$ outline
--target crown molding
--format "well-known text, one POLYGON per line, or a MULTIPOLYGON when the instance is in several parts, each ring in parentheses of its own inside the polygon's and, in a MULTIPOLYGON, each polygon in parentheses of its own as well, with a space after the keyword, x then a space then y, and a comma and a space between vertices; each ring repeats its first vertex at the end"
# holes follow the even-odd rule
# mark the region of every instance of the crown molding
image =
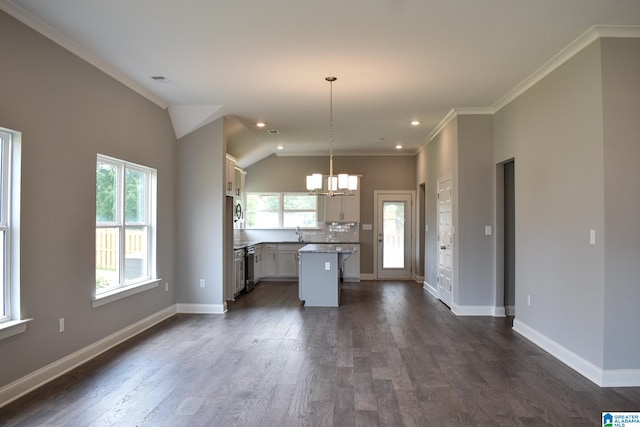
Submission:
POLYGON ((2 0, 0 3, 0 9, 4 11, 27 26, 41 34, 116 80, 165 110, 168 106, 167 102, 151 92, 116 68, 110 65, 105 61, 92 55, 79 45, 71 40, 63 34, 45 23, 34 15, 14 2, 9 0, 2 0))
POLYGON ((488 107, 470 108, 453 108, 424 139, 424 144, 418 149, 418 153, 427 146, 442 130, 446 125, 459 115, 472 114, 494 114, 514 100, 556 69, 581 51, 595 41, 601 38, 640 38, 640 26, 593 26, 586 31, 580 36, 548 61, 492 105, 488 107))
POLYGON ((601 38, 640 38, 640 26, 593 26, 539 68, 522 82, 495 103, 490 107, 495 113, 514 100, 541 80, 562 65, 592 43, 601 38))

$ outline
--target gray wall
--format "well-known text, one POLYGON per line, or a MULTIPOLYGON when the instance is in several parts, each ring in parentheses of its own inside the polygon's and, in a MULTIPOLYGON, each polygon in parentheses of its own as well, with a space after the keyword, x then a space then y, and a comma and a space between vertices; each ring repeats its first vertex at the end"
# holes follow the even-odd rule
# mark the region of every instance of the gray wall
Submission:
POLYGON ((0 383, 1 387, 132 324, 175 303, 174 245, 175 241, 175 167, 176 141, 167 112, 153 104, 67 51, 0 11, 0 51, 3 57, 0 72, 0 126, 22 132, 21 269, 21 317, 33 319, 25 333, 0 341, 0 383), (93 309, 91 300, 95 285, 95 170, 97 152, 156 168, 158 173, 158 273, 170 286, 170 293, 163 286, 93 309), (58 318, 65 318, 66 332, 58 333, 58 318))
POLYGON ((640 301, 640 191, 640 39, 602 39, 602 60, 604 131, 604 212, 605 216, 604 251, 605 276, 604 303, 605 314, 604 345, 605 369, 640 368, 640 331, 640 311, 637 306, 640 301))
POLYGON ((494 275, 494 234, 485 235, 485 226, 494 226, 494 217, 493 150, 493 119, 491 115, 458 115, 458 173, 456 178, 457 184, 457 224, 456 229, 458 250, 457 263, 457 275, 458 292, 454 294, 454 302, 462 306, 475 306, 492 307, 494 303, 495 280, 494 275))
POLYGON ((603 305, 604 251, 603 240, 604 212, 603 187, 604 179, 602 135, 602 90, 600 66, 600 43, 596 42, 586 48, 494 115, 494 162, 499 163, 515 157, 516 296, 516 319, 598 366, 603 365, 603 344, 604 310, 603 305), (596 246, 589 245, 589 229, 596 229, 598 237, 596 246), (527 295, 531 295, 531 306, 527 306, 527 295))
MULTIPOLYGON (((415 190, 416 174, 416 165, 414 156, 334 156, 334 173, 343 171, 352 174, 362 175, 360 183, 361 223, 373 224, 375 203, 374 196, 374 190, 415 190)), ((245 187, 247 192, 270 191, 306 192, 306 182, 305 177, 313 172, 329 174, 329 162, 328 157, 321 156, 297 157, 277 156, 273 155, 247 168, 245 187)), ((373 274, 373 262, 374 258, 373 241, 373 231, 360 231, 361 255, 361 274, 373 274)))
POLYGON ((223 192, 225 180, 225 161, 224 119, 219 119, 178 140, 178 193, 177 214, 178 234, 177 269, 180 284, 177 297, 177 303, 213 305, 221 311, 223 303, 223 287, 225 279, 225 221, 224 214, 225 196, 223 192), (200 279, 205 279, 205 288, 200 287, 200 279))
MULTIPOLYGON (((454 192, 457 193, 457 181, 455 177, 457 170, 458 126, 458 118, 456 117, 443 128, 428 144, 424 150, 425 154, 418 157, 418 175, 426 178, 426 223, 428 230, 425 234, 425 280, 430 286, 437 288, 438 261, 437 210, 437 183, 440 178, 446 175, 452 175, 453 179, 454 192)), ((454 210, 457 210, 457 204, 454 198, 454 210)), ((454 240, 455 246, 457 246, 457 240, 454 240)))

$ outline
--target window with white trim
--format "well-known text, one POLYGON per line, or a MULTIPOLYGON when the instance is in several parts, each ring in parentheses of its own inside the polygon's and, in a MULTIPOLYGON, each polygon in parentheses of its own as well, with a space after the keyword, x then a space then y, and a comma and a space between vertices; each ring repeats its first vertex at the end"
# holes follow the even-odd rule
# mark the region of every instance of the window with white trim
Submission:
POLYGON ((156 173, 154 169, 98 154, 96 170, 96 296, 145 283, 155 278, 155 251, 156 173))
POLYGON ((317 196, 306 193, 247 193, 246 220, 246 228, 293 228, 297 227, 306 228, 313 228, 317 227, 318 215, 318 205, 317 196))
POLYGON ((0 292, 0 325, 14 323, 20 320, 19 287, 19 237, 14 235, 14 230, 19 222, 20 172, 19 133, 0 127, 0 274, 1 287, 0 292))

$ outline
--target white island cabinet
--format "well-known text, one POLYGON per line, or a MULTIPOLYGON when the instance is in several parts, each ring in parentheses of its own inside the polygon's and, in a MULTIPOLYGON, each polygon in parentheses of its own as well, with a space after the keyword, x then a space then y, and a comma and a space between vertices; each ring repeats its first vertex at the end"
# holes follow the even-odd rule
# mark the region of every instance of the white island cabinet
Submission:
POLYGON ((304 302, 305 306, 334 307, 339 306, 340 294, 340 270, 348 257, 357 250, 356 245, 310 244, 299 249, 299 299, 304 302))

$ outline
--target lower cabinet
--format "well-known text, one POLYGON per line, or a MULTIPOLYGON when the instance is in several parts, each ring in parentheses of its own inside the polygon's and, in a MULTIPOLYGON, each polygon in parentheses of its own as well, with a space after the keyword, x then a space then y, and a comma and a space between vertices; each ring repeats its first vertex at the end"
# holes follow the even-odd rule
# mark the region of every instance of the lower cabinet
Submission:
POLYGON ((263 245, 259 244, 254 246, 256 250, 254 258, 254 283, 258 283, 264 275, 263 249, 263 245))
POLYGON ((304 244, 291 243, 293 244, 264 244, 263 246, 262 279, 298 280, 298 251, 304 244))
POLYGON ((277 278, 278 274, 277 251, 277 245, 273 244, 265 244, 263 248, 263 278, 277 278))

